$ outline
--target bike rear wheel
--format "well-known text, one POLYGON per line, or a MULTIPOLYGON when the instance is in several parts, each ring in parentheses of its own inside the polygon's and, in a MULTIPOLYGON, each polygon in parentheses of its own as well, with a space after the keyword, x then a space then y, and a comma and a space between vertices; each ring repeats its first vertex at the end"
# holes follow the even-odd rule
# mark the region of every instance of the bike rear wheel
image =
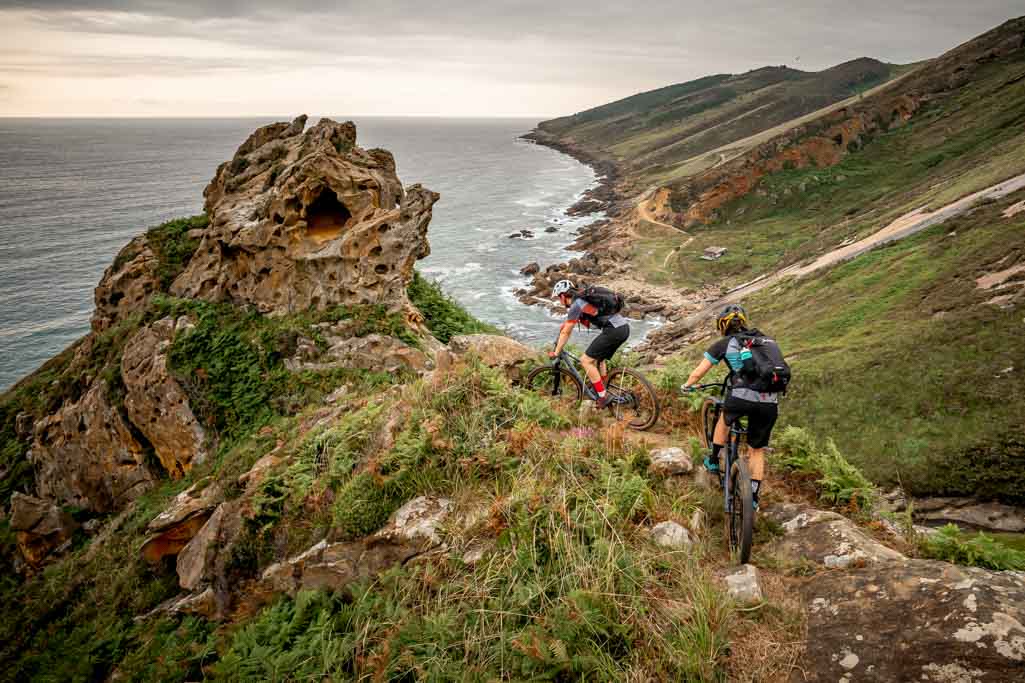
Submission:
POLYGON ((626 421, 631 428, 640 431, 650 429, 657 421, 660 414, 660 405, 655 391, 646 378, 638 372, 628 368, 616 368, 609 373, 606 389, 612 400, 610 411, 617 420, 626 421))
POLYGON ((731 467, 728 494, 730 498, 730 508, 727 522, 729 543, 731 552, 736 554, 740 564, 745 564, 749 561, 753 542, 754 511, 752 485, 746 462, 742 458, 736 457, 731 467))
POLYGON ((580 403, 583 396, 583 387, 574 375, 564 368, 549 365, 536 368, 527 375, 526 388, 567 408, 576 408, 580 403))

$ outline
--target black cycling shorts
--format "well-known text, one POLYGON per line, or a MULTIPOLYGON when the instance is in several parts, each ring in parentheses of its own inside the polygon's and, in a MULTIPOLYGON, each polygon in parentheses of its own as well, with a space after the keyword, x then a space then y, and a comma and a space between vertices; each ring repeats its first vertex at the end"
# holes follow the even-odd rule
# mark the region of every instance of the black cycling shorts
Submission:
POLYGON ((630 334, 630 329, 628 323, 618 327, 608 327, 604 328, 597 338, 594 339, 585 351, 586 355, 596 360, 606 360, 611 359, 619 347, 626 342, 630 334))
POLYGON ((724 411, 724 418, 727 425, 731 425, 738 419, 744 415, 748 416, 747 437, 747 444, 753 448, 763 448, 768 445, 771 433, 778 416, 778 404, 771 403, 754 402, 729 396, 725 402, 724 411))

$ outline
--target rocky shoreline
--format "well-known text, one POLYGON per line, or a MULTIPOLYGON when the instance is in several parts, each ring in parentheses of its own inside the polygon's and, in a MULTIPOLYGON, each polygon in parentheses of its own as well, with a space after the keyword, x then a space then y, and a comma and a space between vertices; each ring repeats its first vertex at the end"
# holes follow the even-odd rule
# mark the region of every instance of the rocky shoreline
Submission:
MULTIPOLYGON (((578 284, 604 284, 622 293, 627 303, 623 313, 629 318, 641 320, 655 317, 666 322, 673 331, 671 335, 660 334, 662 328, 655 330, 636 348, 645 363, 657 362, 670 352, 677 350, 694 339, 680 337, 680 328, 686 317, 702 309, 707 302, 717 299, 723 292, 714 288, 685 292, 669 287, 651 285, 635 275, 626 256, 632 240, 631 218, 636 207, 635 196, 638 190, 627 172, 616 164, 538 129, 521 137, 565 154, 594 169, 599 178, 597 186, 586 191, 581 199, 566 211, 567 215, 578 216, 604 213, 606 217, 580 229, 568 250, 583 252, 582 256, 542 268, 536 262, 525 265, 520 272, 531 280, 513 292, 523 304, 542 306, 555 313, 564 311, 551 295, 552 286, 561 279, 569 279, 578 284), (672 342, 670 349, 664 342, 672 342)), ((693 338, 705 338, 708 333, 698 332, 693 338)))

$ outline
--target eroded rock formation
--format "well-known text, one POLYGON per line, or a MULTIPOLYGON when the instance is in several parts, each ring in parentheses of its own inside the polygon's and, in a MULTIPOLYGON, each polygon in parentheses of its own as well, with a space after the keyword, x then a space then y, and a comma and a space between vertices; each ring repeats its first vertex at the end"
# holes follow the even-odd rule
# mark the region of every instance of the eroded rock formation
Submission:
POLYGON ((440 196, 417 185, 404 190, 396 174, 393 156, 385 150, 357 148, 355 125, 323 119, 304 133, 305 115, 290 124, 280 123, 258 129, 238 150, 232 160, 221 165, 204 193, 210 224, 193 259, 171 287, 173 295, 253 305, 263 312, 290 312, 341 305, 382 304, 396 311, 408 306, 405 290, 416 261, 430 253, 426 235, 432 207, 440 196))
POLYGON ((39 495, 46 499, 100 513, 115 511, 150 488, 154 478, 145 463, 146 457, 144 445, 138 440, 131 426, 112 402, 107 384, 101 380, 95 382, 78 401, 63 406, 56 412, 35 424, 34 439, 30 456, 36 472, 36 485, 39 495))
POLYGON ((185 392, 168 368, 167 351, 175 335, 186 331, 193 326, 185 317, 177 319, 167 318, 139 330, 127 343, 121 362, 122 377, 126 388, 125 406, 128 417, 151 444, 164 469, 177 479, 206 458, 206 433, 194 415, 185 392))
POLYGON ((71 517, 59 507, 51 502, 16 492, 11 499, 10 529, 15 532, 16 541, 22 556, 29 565, 34 567, 39 566, 50 553, 67 543, 78 526, 71 517))
MULTIPOLYGON (((121 250, 95 290, 92 332, 76 346, 65 374, 73 381, 49 415, 25 415, 17 422, 19 438, 31 444, 30 458, 35 470, 35 493, 46 500, 103 514, 117 510, 146 490, 164 473, 179 478, 207 456, 211 440, 189 404, 189 396, 169 368, 167 353, 177 334, 187 333, 192 324, 186 316, 152 321, 154 295, 161 293, 252 306, 262 312, 280 314, 341 305, 381 304, 416 325, 420 319, 405 295, 416 260, 429 254, 426 232, 438 195, 417 185, 403 189, 390 152, 357 148, 355 125, 324 119, 307 130, 305 115, 294 120, 258 128, 218 170, 204 192, 207 218, 158 228, 136 238, 121 250)), ((363 336, 339 323, 324 331, 331 347, 319 358, 295 358, 291 366, 298 370, 344 367, 423 371, 430 366, 429 354, 391 337, 363 336)), ((199 530, 193 517, 183 539, 187 540, 199 530)))

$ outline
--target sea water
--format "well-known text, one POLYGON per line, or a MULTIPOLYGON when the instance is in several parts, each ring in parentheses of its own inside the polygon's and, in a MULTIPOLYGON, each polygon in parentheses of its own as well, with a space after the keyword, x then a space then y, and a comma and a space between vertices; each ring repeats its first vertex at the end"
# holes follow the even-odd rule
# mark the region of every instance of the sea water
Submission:
MULTIPOLYGON (((202 190, 220 162, 227 160, 252 130, 275 119, 0 119, 0 389, 7 387, 88 331, 93 289, 119 249, 143 230, 173 218, 202 212, 202 190)), ((428 234, 432 253, 417 266, 476 316, 531 344, 540 345, 555 339, 558 319, 540 308, 521 305, 511 292, 528 281, 518 270, 533 260, 544 266, 573 256, 565 250, 579 230, 596 217, 570 218, 564 212, 596 181, 592 170, 569 157, 519 139, 536 121, 523 119, 355 118, 361 147, 382 147, 393 152, 403 184, 419 183, 441 194, 428 234), (533 231, 534 239, 509 239, 510 234, 525 229, 533 231)), ((632 341, 639 339, 645 327, 638 325, 632 341)))

